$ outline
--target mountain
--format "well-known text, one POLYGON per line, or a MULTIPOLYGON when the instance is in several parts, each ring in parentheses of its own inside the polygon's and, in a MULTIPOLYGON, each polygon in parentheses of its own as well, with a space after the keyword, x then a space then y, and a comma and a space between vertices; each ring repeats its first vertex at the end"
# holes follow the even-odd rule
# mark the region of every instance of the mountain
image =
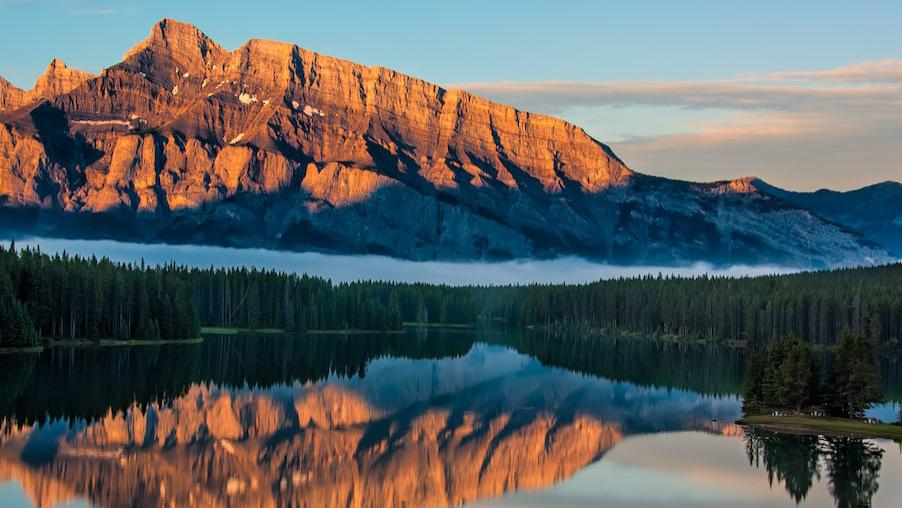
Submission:
POLYGON ((4 79, 0 77, 0 111, 13 110, 24 105, 69 92, 95 76, 85 72, 70 68, 62 61, 58 59, 53 59, 39 78, 32 90, 27 91, 19 89, 4 79))
POLYGON ((896 257, 902 258, 902 183, 888 181, 846 192, 841 192, 823 189, 815 192, 792 192, 775 187, 757 178, 753 184, 759 189, 766 193, 812 211, 820 216, 861 232, 868 239, 885 247, 896 257))
POLYGON ((104 237, 151 242, 193 243, 380 254, 413 259, 498 259, 578 255, 620 264, 741 263, 776 263, 805 268, 889 261, 887 251, 853 231, 778 197, 758 190, 747 180, 703 184, 657 178, 632 171, 607 147, 575 126, 555 118, 519 111, 458 90, 450 90, 380 67, 369 67, 308 51, 291 44, 252 39, 234 51, 225 50, 192 25, 164 19, 118 63, 95 77, 71 74, 57 87, 40 86, 28 93, 5 84, 0 91, 7 111, 0 112, 0 219, 8 230, 52 236, 104 237))

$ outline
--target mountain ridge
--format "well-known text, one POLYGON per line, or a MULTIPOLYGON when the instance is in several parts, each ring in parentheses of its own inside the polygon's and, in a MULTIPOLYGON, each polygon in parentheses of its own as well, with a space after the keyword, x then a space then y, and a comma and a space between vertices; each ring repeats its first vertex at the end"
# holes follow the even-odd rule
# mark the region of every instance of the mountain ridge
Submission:
POLYGON ((756 179, 753 183, 764 192, 810 210, 827 219, 861 232, 865 237, 885 247, 895 256, 902 259, 902 183, 889 180, 846 191, 824 189, 808 192, 790 191, 773 186, 760 179, 756 179))
POLYGON ((618 263, 781 263, 806 266, 833 266, 889 261, 881 247, 800 207, 743 183, 691 183, 635 173, 606 145, 590 137, 582 128, 556 118, 524 112, 457 90, 451 90, 381 67, 368 67, 280 42, 251 40, 228 52, 192 25, 166 19, 153 26, 150 36, 125 53, 124 60, 62 93, 39 99, 0 114, 0 202, 7 229, 52 235, 103 236, 132 239, 382 254, 413 259, 496 259, 577 255, 618 263))

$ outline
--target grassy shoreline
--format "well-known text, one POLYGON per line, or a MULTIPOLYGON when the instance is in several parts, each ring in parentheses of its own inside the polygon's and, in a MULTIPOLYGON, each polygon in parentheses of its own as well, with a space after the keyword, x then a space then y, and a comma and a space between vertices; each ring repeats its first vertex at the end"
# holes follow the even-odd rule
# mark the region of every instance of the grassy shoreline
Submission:
POLYGON ((88 348, 95 347, 121 347, 144 346, 166 345, 181 344, 198 344, 205 340, 201 337, 196 338, 175 340, 123 340, 103 339, 98 341, 86 339, 57 340, 51 339, 44 339, 40 345, 21 347, 10 347, 0 348, 0 355, 27 354, 33 354, 40 353, 47 349, 53 348, 70 347, 88 348))
POLYGON ((196 337, 198 338, 173 340, 123 340, 125 341, 105 339, 97 341, 79 339, 71 340, 49 340, 46 347, 114 347, 137 346, 167 345, 178 344, 197 344, 203 342, 203 337, 196 337))
POLYGON ((902 441, 902 425, 880 423, 874 424, 858 420, 852 420, 841 418, 805 416, 800 415, 784 416, 762 415, 752 415, 741 418, 737 423, 741 425, 763 428, 769 430, 787 433, 802 434, 815 434, 835 436, 845 436, 863 438, 885 438, 897 441, 902 441))
POLYGON ((44 347, 39 345, 38 346, 18 347, 6 347, 0 348, 0 355, 28 354, 40 353, 44 351, 44 347))
POLYGON ((435 328, 458 329, 471 329, 475 328, 476 324, 458 323, 423 322, 403 322, 402 327, 421 328, 435 328))
POLYGON ((284 334, 313 335, 354 335, 377 334, 403 334, 404 330, 371 330, 349 329, 325 329, 298 331, 289 331, 282 329, 269 328, 257 329, 252 329, 232 327, 201 327, 201 334, 210 335, 235 335, 245 333, 253 334, 276 335, 284 334))

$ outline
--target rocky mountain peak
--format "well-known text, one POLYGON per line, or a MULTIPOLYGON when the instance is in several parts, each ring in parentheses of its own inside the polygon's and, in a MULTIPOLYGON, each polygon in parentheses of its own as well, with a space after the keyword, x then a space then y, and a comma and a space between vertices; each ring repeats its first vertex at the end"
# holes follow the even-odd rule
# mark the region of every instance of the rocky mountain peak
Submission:
POLYGON ((158 80, 164 87, 176 80, 178 76, 203 75, 213 63, 229 53, 193 25, 166 18, 154 25, 148 38, 141 42, 125 53, 122 63, 158 80))
POLYGON ((733 180, 721 181, 703 185, 709 192, 717 194, 750 194, 761 190, 758 186, 759 182, 763 183, 758 177, 752 176, 745 176, 733 180))
POLYGON ((744 176, 730 182, 730 187, 734 192, 741 193, 746 193, 755 192, 757 189, 755 184, 759 181, 759 178, 755 176, 744 176))
POLYGON ((31 96, 32 100, 39 98, 45 98, 67 93, 76 88, 86 81, 94 77, 92 74, 68 67, 61 59, 54 58, 48 65, 43 74, 40 76, 31 92, 31 96))

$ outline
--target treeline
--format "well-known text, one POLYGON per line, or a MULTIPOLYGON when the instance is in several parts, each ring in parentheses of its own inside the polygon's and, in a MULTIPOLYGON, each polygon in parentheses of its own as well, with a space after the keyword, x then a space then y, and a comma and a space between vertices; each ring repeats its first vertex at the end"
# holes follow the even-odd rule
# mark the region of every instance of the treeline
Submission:
POLYGON ((290 273, 243 268, 195 269, 171 264, 151 267, 140 264, 115 263, 106 258, 86 258, 61 254, 51 256, 33 248, 17 249, 12 243, 8 249, 0 247, 0 347, 25 347, 38 344, 42 338, 90 340, 176 340, 199 337, 201 325, 253 329, 270 328, 291 331, 328 330, 399 330, 405 321, 428 323, 473 324, 477 319, 472 289, 438 285, 389 283, 369 281, 335 284, 326 279, 290 273))
POLYGON ((186 274, 186 279, 193 289, 202 324, 212 326, 255 329, 272 328, 293 331, 322 330, 399 330, 404 322, 459 324, 473 324, 477 318, 471 289, 437 285, 392 283, 369 281, 334 284, 326 279, 290 273, 242 268, 190 269, 186 274))
POLYGON ((645 335, 744 341, 763 344, 783 337, 796 336, 813 343, 835 344, 844 329, 870 336, 879 344, 897 344, 902 337, 902 263, 877 267, 741 278, 699 276, 694 278, 650 276, 603 281, 580 285, 541 285, 479 289, 480 314, 516 326, 539 326, 581 329, 626 330, 645 335))
POLYGON ((62 255, 49 256, 34 249, 0 249, 0 347, 32 344, 40 338, 170 339, 197 336, 199 325, 255 329, 270 328, 299 331, 331 329, 398 330, 404 322, 459 324, 489 323, 515 328, 536 327, 548 330, 630 332, 636 335, 745 341, 755 346, 793 335, 813 343, 834 345, 843 329, 870 336, 880 345, 897 344, 902 336, 902 264, 863 268, 756 277, 635 277, 577 285, 536 285, 493 287, 460 287, 368 281, 337 284, 319 277, 245 268, 191 269, 173 264, 153 267, 62 255))
POLYGON ((41 338, 91 340, 175 340, 199 337, 199 324, 191 288, 187 282, 185 270, 174 265, 152 267, 114 263, 108 259, 86 258, 64 254, 51 256, 30 248, 17 250, 12 243, 7 250, 0 245, 0 347, 25 347, 35 345, 41 338))

